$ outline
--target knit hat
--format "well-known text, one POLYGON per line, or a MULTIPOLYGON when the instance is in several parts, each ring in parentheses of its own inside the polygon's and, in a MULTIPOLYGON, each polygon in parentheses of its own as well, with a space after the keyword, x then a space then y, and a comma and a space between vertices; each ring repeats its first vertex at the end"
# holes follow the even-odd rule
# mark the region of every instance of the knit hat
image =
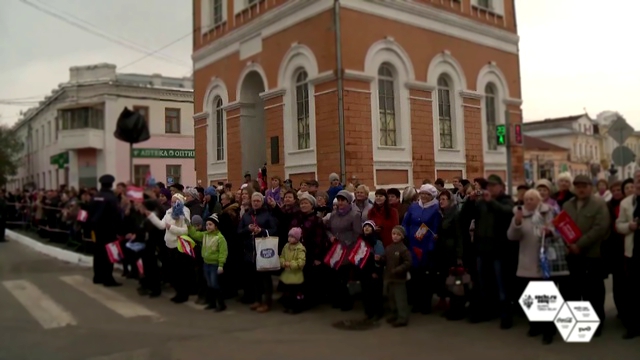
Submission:
POLYGON ((363 230, 364 228, 364 227, 368 225, 369 226, 371 226, 374 230, 376 229, 376 225, 374 221, 372 220, 368 220, 366 221, 362 224, 363 230))
POLYGON ((298 198, 299 202, 303 201, 304 200, 309 201, 313 207, 315 207, 317 206, 317 202, 315 198, 311 195, 308 193, 307 192, 300 194, 300 196, 298 198))
POLYGON ((194 188, 188 188, 190 189, 186 189, 184 192, 185 195, 188 196, 192 197, 194 199, 198 199, 198 191, 194 188))
POLYGON ((537 188, 542 186, 547 188, 549 192, 552 192, 554 189, 550 181, 546 179, 540 179, 535 183, 535 187, 537 190, 537 188))
POLYGON ((419 193, 426 193, 431 195, 434 197, 436 196, 438 192, 436 188, 432 185, 429 184, 425 184, 421 186, 419 190, 419 193))
POLYGON ((214 223, 217 227, 219 225, 219 221, 218 216, 217 214, 212 214, 212 215, 208 217, 206 221, 208 222, 210 221, 214 223))
POLYGON ((199 215, 194 215, 191 220, 191 224, 196 227, 200 227, 203 223, 203 220, 201 216, 199 215))
POLYGON ((296 240, 300 241, 302 234, 302 229, 298 227, 295 227, 291 229, 288 234, 289 237, 294 237, 296 240))
POLYGON ((212 197, 216 196, 217 195, 217 191, 216 190, 213 186, 209 186, 204 190, 204 194, 205 196, 208 195, 212 197))
POLYGON ((337 180, 339 181, 340 178, 339 177, 336 173, 331 173, 329 176, 329 181, 331 182, 337 180))
POLYGON ((397 225, 392 230, 392 231, 396 231, 402 234, 403 238, 407 237, 406 236, 406 232, 403 226, 397 225))
POLYGON ((341 197, 345 199, 348 203, 352 203, 354 200, 353 195, 349 192, 346 190, 342 190, 337 193, 336 198, 341 197))

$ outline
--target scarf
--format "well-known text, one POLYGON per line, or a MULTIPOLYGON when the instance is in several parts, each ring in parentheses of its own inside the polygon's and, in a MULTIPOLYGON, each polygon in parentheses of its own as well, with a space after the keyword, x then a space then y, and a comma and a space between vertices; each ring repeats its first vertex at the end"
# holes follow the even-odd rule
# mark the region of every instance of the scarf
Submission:
POLYGON ((436 199, 432 199, 432 200, 426 203, 424 203, 420 200, 417 201, 417 203, 422 209, 426 209, 430 207, 439 205, 439 201, 436 199))
POLYGON ((352 204, 348 204, 343 208, 339 208, 338 207, 337 212, 339 216, 343 216, 347 214, 352 211, 352 204))

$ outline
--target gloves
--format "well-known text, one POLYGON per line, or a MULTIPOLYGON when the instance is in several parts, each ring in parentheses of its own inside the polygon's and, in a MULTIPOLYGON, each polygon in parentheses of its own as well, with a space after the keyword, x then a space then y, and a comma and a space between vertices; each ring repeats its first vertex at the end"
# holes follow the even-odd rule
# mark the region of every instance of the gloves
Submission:
POLYGON ((220 276, 221 273, 222 275, 224 271, 223 268, 224 267, 218 267, 217 272, 220 276))

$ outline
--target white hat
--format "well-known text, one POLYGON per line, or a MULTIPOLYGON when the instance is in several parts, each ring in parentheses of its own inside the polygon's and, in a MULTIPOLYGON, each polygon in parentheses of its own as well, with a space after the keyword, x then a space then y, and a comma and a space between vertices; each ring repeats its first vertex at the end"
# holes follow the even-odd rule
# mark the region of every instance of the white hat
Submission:
POLYGON ((421 186, 419 190, 419 193, 427 193, 434 197, 436 196, 438 192, 436 188, 432 185, 428 184, 425 184, 421 186))

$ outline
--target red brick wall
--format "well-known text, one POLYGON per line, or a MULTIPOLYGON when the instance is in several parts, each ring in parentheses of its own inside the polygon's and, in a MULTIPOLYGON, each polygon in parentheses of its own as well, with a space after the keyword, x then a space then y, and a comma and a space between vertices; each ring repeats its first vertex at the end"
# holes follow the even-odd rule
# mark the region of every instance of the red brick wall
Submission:
POLYGON ((334 172, 340 176, 340 155, 338 109, 337 82, 333 80, 325 83, 315 85, 316 142, 317 154, 317 180, 319 181, 321 190, 329 187, 329 175, 334 172))
POLYGON ((371 95, 368 93, 370 85, 367 83, 362 83, 358 86, 362 89, 353 88, 351 89, 345 88, 344 95, 345 122, 346 162, 346 170, 348 182, 366 184, 374 191, 372 142, 371 121, 371 95))
POLYGON ((242 166, 241 162, 242 158, 240 136, 240 109, 238 108, 226 111, 227 150, 227 165, 229 181, 233 184, 234 188, 239 188, 240 184, 244 183, 244 178, 242 172, 242 166))
POLYGON ((476 98, 468 98, 463 98, 465 150, 466 160, 466 178, 471 179, 477 177, 483 177, 484 173, 484 167, 482 129, 482 122, 480 100, 476 98))
POLYGON ((280 95, 264 101, 266 128, 266 145, 267 173, 269 177, 277 175, 282 179, 284 179, 284 150, 283 119, 283 113, 284 109, 283 96, 280 95), (271 137, 279 137, 279 164, 271 164, 271 137))
POLYGON ((432 179, 434 175, 435 171, 434 144, 432 102, 432 93, 429 91, 410 89, 411 124, 413 161, 413 182, 416 186, 421 185, 423 180, 428 178, 432 179))
POLYGON ((207 136, 207 118, 194 120, 194 137, 195 157, 194 161, 196 174, 196 180, 200 180, 203 186, 207 184, 207 136))

